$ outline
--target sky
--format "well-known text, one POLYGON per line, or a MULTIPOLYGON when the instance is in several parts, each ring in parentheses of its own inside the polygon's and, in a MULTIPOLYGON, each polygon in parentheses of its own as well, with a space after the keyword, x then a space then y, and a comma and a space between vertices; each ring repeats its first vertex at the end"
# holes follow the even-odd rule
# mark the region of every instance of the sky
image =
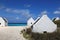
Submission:
POLYGON ((8 23, 26 23, 29 18, 31 17, 35 19, 38 17, 43 15, 44 13, 47 14, 50 19, 54 18, 55 17, 60 17, 60 0, 0 0, 0 17, 5 17, 8 21, 8 23))

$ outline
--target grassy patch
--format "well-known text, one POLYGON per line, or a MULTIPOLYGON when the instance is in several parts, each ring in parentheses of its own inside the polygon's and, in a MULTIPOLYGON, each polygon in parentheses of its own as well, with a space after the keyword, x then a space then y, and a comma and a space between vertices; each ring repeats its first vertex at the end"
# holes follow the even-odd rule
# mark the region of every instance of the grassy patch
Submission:
POLYGON ((57 21, 53 21, 56 25, 57 23, 57 27, 60 27, 60 20, 55 20, 57 21))
POLYGON ((60 29, 58 27, 57 32, 49 33, 39 34, 41 33, 35 33, 31 32, 31 29, 29 27, 28 30, 27 28, 25 32, 25 30, 22 31, 23 35, 23 37, 29 40, 60 40, 60 29))

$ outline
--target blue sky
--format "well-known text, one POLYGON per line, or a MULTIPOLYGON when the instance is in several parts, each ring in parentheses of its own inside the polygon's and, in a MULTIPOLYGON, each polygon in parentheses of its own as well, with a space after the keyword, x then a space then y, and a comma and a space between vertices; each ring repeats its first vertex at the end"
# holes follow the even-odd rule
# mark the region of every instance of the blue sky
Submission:
POLYGON ((43 13, 46 13, 51 19, 55 17, 60 17, 60 0, 0 0, 0 15, 1 17, 5 17, 8 21, 10 23, 26 23, 29 18, 32 17, 35 19, 43 13))

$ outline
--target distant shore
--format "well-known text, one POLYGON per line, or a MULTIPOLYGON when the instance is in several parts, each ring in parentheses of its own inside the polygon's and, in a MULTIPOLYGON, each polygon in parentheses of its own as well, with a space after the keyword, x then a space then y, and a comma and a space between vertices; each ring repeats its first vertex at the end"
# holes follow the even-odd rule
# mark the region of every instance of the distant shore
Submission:
POLYGON ((27 26, 27 23, 8 23, 8 26, 27 26))

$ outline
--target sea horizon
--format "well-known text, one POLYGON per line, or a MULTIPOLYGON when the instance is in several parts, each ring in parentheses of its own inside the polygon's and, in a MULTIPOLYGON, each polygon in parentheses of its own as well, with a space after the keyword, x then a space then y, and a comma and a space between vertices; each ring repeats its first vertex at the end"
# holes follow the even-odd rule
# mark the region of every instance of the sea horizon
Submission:
POLYGON ((8 23, 8 26, 27 26, 27 23, 8 23))

